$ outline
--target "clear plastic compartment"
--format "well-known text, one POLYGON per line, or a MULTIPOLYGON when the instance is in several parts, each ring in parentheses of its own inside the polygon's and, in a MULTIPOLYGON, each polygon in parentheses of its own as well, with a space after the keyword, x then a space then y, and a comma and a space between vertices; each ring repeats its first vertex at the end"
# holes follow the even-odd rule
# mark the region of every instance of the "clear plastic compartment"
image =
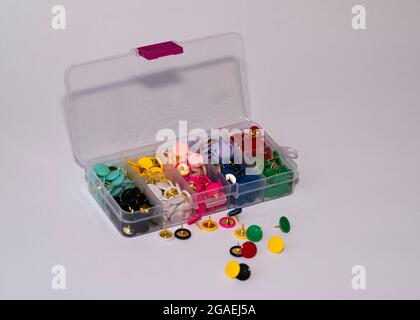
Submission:
MULTIPOLYGON (((160 127, 175 134, 168 135, 166 140, 185 138, 191 129, 200 128, 209 133, 212 128, 247 129, 257 124, 250 120, 250 110, 246 80, 242 38, 238 34, 230 33, 191 41, 165 43, 152 46, 135 49, 118 56, 76 65, 69 67, 65 74, 65 80, 68 103, 68 115, 75 158, 84 169, 90 193, 122 234, 129 237, 184 223, 196 214, 200 204, 206 207, 203 216, 231 208, 244 207, 291 194, 298 179, 297 167, 293 159, 296 155, 291 149, 279 146, 266 132, 264 138, 270 148, 279 152, 284 172, 270 176, 260 174, 252 182, 232 184, 226 180, 217 164, 206 164, 210 179, 221 182, 220 190, 209 192, 195 192, 171 164, 164 165, 165 176, 191 194, 191 205, 174 214, 174 219, 165 219, 165 206, 150 189, 143 178, 136 173, 128 163, 128 159, 136 160, 143 156, 154 156, 161 143, 157 143, 160 127), (93 170, 93 166, 99 163, 118 166, 126 169, 127 175, 147 198, 152 206, 146 212, 127 212, 121 208, 93 170), (180 125, 187 120, 188 132, 180 125), (218 191, 225 195, 219 199, 218 191)), ((242 160, 248 155, 243 151, 242 160)))
MULTIPOLYGON (((195 192, 178 172, 172 164, 164 164, 164 175, 175 184, 179 184, 181 188, 187 190, 192 196, 191 206, 173 214, 176 218, 169 221, 164 218, 165 212, 163 204, 152 192, 142 177, 135 172, 128 163, 128 159, 136 159, 147 156, 154 156, 160 144, 153 145, 106 157, 95 159, 88 164, 86 171, 90 191, 99 204, 124 236, 133 236, 155 231, 172 226, 187 223, 189 219, 195 215, 195 211, 200 204, 205 205, 206 209, 202 216, 204 216, 232 208, 245 207, 289 195, 293 192, 298 176, 295 164, 288 149, 278 146, 265 132, 265 141, 271 149, 279 151, 283 162, 287 165, 289 171, 268 177, 261 174, 257 175, 258 179, 244 184, 231 184, 220 172, 219 166, 214 164, 206 164, 208 175, 212 180, 221 182, 222 186, 219 190, 224 194, 223 198, 215 202, 209 201, 208 192, 195 192), (121 209, 108 191, 104 187, 92 169, 94 165, 99 163, 115 165, 126 169, 128 176, 145 195, 153 205, 147 214, 140 212, 130 213, 121 209)), ((246 121, 235 127, 245 129, 257 124, 246 121)))

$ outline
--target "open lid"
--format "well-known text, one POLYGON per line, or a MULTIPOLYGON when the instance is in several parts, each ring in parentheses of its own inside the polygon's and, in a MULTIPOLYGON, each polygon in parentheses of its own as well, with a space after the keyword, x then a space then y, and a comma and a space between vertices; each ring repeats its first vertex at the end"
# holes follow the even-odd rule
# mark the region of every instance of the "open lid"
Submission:
POLYGON ((91 159, 155 143, 158 130, 164 128, 173 129, 178 136, 179 121, 188 120, 188 130, 196 128, 207 129, 223 127, 246 120, 249 116, 249 103, 244 71, 243 43, 240 34, 229 33, 223 35, 182 42, 168 42, 139 48, 119 56, 72 66, 66 71, 65 79, 68 102, 68 113, 75 157, 81 165, 85 165, 91 159))

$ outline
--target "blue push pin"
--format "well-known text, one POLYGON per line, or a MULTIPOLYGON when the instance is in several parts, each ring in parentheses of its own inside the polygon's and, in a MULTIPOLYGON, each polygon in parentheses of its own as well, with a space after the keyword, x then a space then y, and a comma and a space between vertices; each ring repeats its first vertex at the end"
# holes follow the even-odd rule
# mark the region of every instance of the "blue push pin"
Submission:
POLYGON ((238 216, 241 212, 242 214, 242 208, 236 208, 232 210, 227 213, 227 216, 231 217, 235 217, 235 218, 239 224, 240 221, 238 216))

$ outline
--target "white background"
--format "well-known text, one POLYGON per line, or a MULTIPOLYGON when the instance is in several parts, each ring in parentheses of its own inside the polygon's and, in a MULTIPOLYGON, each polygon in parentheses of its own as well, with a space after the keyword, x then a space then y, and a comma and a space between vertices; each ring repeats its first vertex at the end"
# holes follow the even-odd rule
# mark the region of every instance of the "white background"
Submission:
POLYGON ((419 147, 419 55, 420 1, 297 1, 191 0, 161 1, 29 1, 3 0, 0 5, 0 134, 0 215, 0 298, 207 298, 212 299, 273 298, 420 298, 419 213, 420 152, 419 147), (126 52, 130 48, 167 40, 183 40, 230 31, 240 32, 244 37, 253 117, 281 144, 295 147, 301 153, 298 162, 301 180, 292 196, 245 209, 242 220, 247 224, 261 224, 266 232, 257 257, 247 262, 253 271, 247 283, 228 279, 224 274, 225 263, 231 259, 227 249, 236 243, 230 231, 222 230, 206 234, 192 226, 193 236, 189 241, 160 242, 154 233, 128 240, 120 236, 87 192, 82 170, 74 161, 63 111, 64 88, 63 73, 67 65, 126 52), (293 230, 285 239, 288 246, 283 254, 276 256, 266 250, 267 236, 280 232, 273 228, 281 214, 290 217, 293 230), (367 31, 354 31, 351 27, 351 6, 361 3, 367 8, 367 31), (54 291, 51 286, 51 267, 57 264, 65 265, 67 272, 67 291, 54 291), (67 30, 59 31, 51 29, 51 7, 61 3, 67 10, 67 30), (365 265, 367 273, 367 290, 357 292, 351 288, 352 265, 365 265))

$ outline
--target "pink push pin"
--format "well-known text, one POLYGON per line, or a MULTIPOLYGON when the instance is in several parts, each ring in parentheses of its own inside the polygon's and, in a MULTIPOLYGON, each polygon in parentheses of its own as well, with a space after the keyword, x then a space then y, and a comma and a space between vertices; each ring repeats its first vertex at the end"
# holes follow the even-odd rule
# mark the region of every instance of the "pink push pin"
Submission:
POLYGON ((205 186, 203 182, 200 178, 192 176, 190 176, 187 180, 187 181, 190 186, 194 191, 199 192, 203 191, 205 186))
POLYGON ((201 219, 202 217, 202 215, 201 214, 197 214, 191 218, 187 221, 187 224, 190 225, 195 223, 201 219))
POLYGON ((220 190, 222 186, 223 185, 219 182, 213 182, 208 184, 206 189, 208 197, 216 197, 221 196, 219 195, 223 193, 224 192, 220 190))
POLYGON ((174 143, 172 147, 172 154, 173 152, 176 156, 180 157, 181 160, 184 161, 187 159, 188 151, 189 149, 187 144, 183 142, 178 141, 174 143))
POLYGON ((228 229, 232 228, 236 225, 236 221, 232 217, 226 216, 225 217, 221 217, 219 221, 219 225, 224 228, 228 228, 228 229))
POLYGON ((207 189, 209 185, 213 183, 213 181, 206 175, 204 175, 199 178, 201 182, 205 187, 205 189, 207 189))
POLYGON ((202 165, 203 165, 204 160, 202 155, 198 153, 196 153, 190 152, 188 156, 188 162, 191 167, 196 168, 201 166, 202 165))

